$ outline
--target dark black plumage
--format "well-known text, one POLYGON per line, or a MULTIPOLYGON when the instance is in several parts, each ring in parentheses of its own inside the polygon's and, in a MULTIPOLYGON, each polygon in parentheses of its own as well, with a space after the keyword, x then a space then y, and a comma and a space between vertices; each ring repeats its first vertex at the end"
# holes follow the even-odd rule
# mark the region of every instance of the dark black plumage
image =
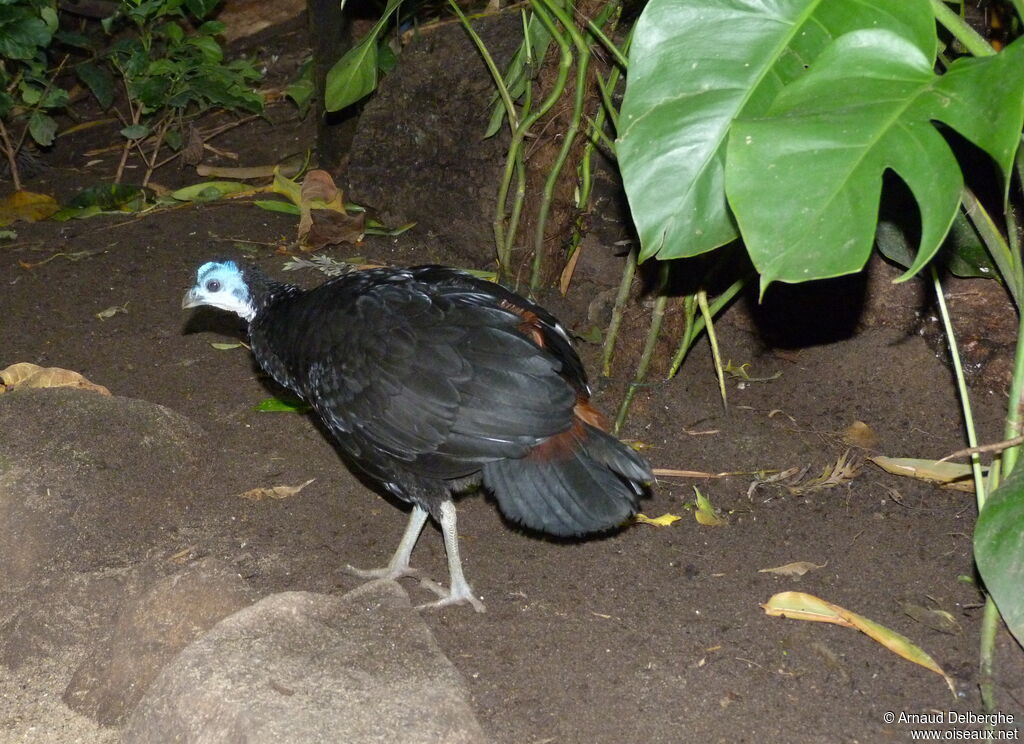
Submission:
POLYGON ((253 268, 239 269, 231 262, 202 266, 196 287, 186 296, 185 305, 209 304, 233 310, 248 319, 251 348, 259 364, 279 383, 308 401, 323 419, 349 460, 397 497, 415 505, 403 542, 388 568, 362 573, 371 576, 409 575, 409 555, 428 514, 441 523, 449 556, 451 591, 440 603, 467 601, 482 609, 461 574, 451 493, 483 480, 508 518, 527 527, 557 536, 576 536, 613 529, 636 512, 637 498, 654 478, 645 460, 605 431, 603 417, 591 407, 585 371, 564 330, 547 311, 498 285, 453 269, 429 265, 405 269, 380 268, 350 273, 307 291, 271 280, 253 268))

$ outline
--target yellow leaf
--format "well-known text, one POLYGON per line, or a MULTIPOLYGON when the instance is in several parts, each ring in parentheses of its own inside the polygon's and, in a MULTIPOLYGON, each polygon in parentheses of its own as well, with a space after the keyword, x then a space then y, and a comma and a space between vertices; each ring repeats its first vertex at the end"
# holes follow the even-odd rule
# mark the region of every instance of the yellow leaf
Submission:
MULTIPOLYGON (((894 458, 882 456, 876 456, 869 459, 884 470, 893 474, 912 477, 931 482, 939 483, 945 486, 961 490, 974 491, 973 474, 970 464, 964 464, 912 458, 894 458)), ((982 467, 983 474, 987 476, 988 468, 982 467)))
POLYGON ((43 368, 37 365, 23 362, 14 364, 0 371, 0 392, 8 391, 16 387, 24 388, 73 387, 90 390, 110 396, 110 392, 106 387, 90 382, 79 373, 55 367, 43 368))
POLYGON ((282 499, 287 498, 296 494, 315 480, 315 478, 307 481, 297 486, 278 486, 266 488, 257 488, 251 489, 238 495, 239 498, 254 501, 258 501, 265 498, 282 499))
POLYGON ((673 514, 667 513, 655 518, 651 518, 641 513, 637 513, 634 518, 635 522, 644 524, 648 524, 661 527, 668 526, 681 519, 681 517, 673 514))
POLYGON ((798 561, 771 568, 759 569, 758 573, 770 573, 787 576, 801 576, 810 571, 816 569, 824 568, 828 563, 819 565, 806 561, 798 561))
POLYGON ((723 526, 728 524, 728 520, 718 512, 708 499, 694 486, 696 501, 695 518, 701 525, 708 526, 723 526))
POLYGON ((895 653, 942 676, 956 698, 955 686, 952 680, 930 656, 904 636, 869 619, 815 596, 801 592, 783 592, 774 595, 762 607, 767 615, 818 622, 824 622, 856 628, 895 653))
POLYGON ((61 209, 52 196, 24 191, 17 191, 0 202, 0 226, 5 226, 17 221, 24 221, 33 222, 46 219, 61 209))

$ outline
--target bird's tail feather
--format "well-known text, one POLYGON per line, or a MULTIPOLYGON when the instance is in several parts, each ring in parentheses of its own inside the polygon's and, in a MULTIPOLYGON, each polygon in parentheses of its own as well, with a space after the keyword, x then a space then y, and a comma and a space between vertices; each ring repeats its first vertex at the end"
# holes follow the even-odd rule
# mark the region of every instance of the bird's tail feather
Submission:
POLYGON ((524 458, 499 460, 486 464, 483 470, 484 482, 493 493, 506 517, 525 526, 558 536, 575 536, 608 530, 621 524, 636 512, 638 497, 653 479, 650 467, 642 457, 614 437, 577 419, 572 428, 540 444, 524 458))

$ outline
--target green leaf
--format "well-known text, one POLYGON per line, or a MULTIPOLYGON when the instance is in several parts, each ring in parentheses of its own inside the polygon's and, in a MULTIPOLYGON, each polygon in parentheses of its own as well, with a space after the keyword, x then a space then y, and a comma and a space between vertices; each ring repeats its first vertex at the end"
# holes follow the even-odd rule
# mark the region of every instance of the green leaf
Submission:
POLYGON ((182 27, 177 22, 169 22, 161 25, 156 32, 167 39, 173 44, 179 44, 185 39, 185 33, 182 27))
MULTIPOLYGON (((934 260, 958 277, 1000 279, 999 273, 975 228, 959 209, 950 230, 934 260)), ((914 262, 915 248, 902 225, 882 218, 878 224, 875 239, 879 251, 887 258, 908 269, 914 262)))
POLYGON ((65 208, 53 215, 51 219, 62 221, 87 218, 103 213, 116 211, 127 212, 137 212, 146 207, 147 199, 153 194, 149 190, 134 186, 122 184, 112 184, 90 187, 80 192, 67 203, 65 208))
POLYGON ((276 200, 256 200, 252 203, 258 207, 267 211, 276 212, 299 216, 301 212, 299 207, 291 202, 276 200))
POLYGON ((40 146, 47 147, 51 145, 54 141, 57 129, 57 125, 55 120, 49 116, 39 111, 34 111, 30 117, 28 126, 31 137, 40 146))
MULTIPOLYGON (((510 62, 503 78, 511 99, 516 102, 524 93, 527 85, 539 66, 539 60, 543 60, 553 40, 549 31, 536 14, 531 13, 528 20, 524 21, 524 40, 510 62)), ((496 91, 492 97, 494 108, 484 138, 489 138, 498 132, 507 115, 504 104, 496 91)))
POLYGON ((253 408, 259 412, 273 412, 304 413, 310 409, 310 406, 302 400, 295 398, 269 398, 262 401, 253 408))
POLYGON ((378 44, 376 36, 370 35, 347 52, 327 73, 325 87, 325 106, 328 111, 337 111, 355 103, 375 90, 377 83, 378 61, 378 44))
POLYGON ((96 45, 92 39, 85 35, 77 32, 64 30, 59 30, 54 33, 54 39, 62 44, 88 51, 95 51, 96 45))
POLYGON ((92 187, 82 190, 66 203, 67 208, 82 208, 94 206, 106 211, 113 210, 120 210, 137 211, 146 201, 151 192, 140 187, 124 184, 106 184, 92 187))
POLYGON ((378 39, 391 16, 400 5, 401 0, 389 0, 381 17, 372 28, 369 33, 337 61, 328 72, 325 80, 324 104, 327 111, 338 111, 358 101, 371 93, 377 87, 378 57, 378 39))
POLYGON ((917 255, 903 279, 919 271, 938 250, 958 210, 963 180, 956 158, 932 121, 945 122, 992 155, 1007 174, 1024 120, 1024 77, 1018 73, 1024 63, 1024 45, 1015 42, 994 57, 957 60, 941 78, 933 72, 931 59, 907 40, 889 31, 858 31, 841 37, 818 58, 808 74, 783 90, 764 116, 738 121, 732 129, 727 152, 726 189, 752 261, 761 275, 762 290, 772 281, 797 282, 858 272, 868 258, 874 238, 883 173, 891 168, 906 183, 918 204, 921 216, 921 237, 917 255))
POLYGON ((906 38, 931 60, 936 49, 935 23, 928 0, 877 3, 873 0, 780 0, 748 2, 733 0, 650 0, 636 24, 630 52, 627 85, 619 118, 617 155, 632 213, 641 239, 641 257, 673 258, 696 255, 732 241, 738 234, 724 194, 725 148, 732 123, 742 114, 749 117, 763 113, 782 86, 803 75, 806 68, 836 36, 862 28, 891 29, 906 38))
POLYGON ((219 4, 220 0, 185 0, 185 5, 193 16, 199 19, 205 18, 219 4))
POLYGON ((210 36, 215 36, 222 33, 227 25, 220 21, 206 21, 197 29, 197 33, 210 36))
POLYGON ((987 590, 994 600, 1007 626, 1020 643, 1024 645, 1024 593, 1021 589, 1024 584, 1024 460, 1019 460, 1013 471, 996 490, 989 494, 978 518, 974 534, 974 553, 977 566, 987 590))
POLYGON ((222 61, 223 57, 223 52, 219 43, 213 37, 197 35, 188 38, 187 43, 195 47, 200 50, 205 61, 211 63, 218 63, 222 61))
POLYGON ((87 62, 76 66, 77 77, 87 86, 103 110, 110 107, 113 101, 114 91, 114 81, 108 69, 87 62))
POLYGON ((18 60, 28 60, 33 58, 39 49, 47 47, 51 39, 51 32, 44 20, 34 16, 25 8, 14 8, 14 14, 0 20, 0 57, 18 60))
POLYGON ((132 140, 138 140, 148 136, 150 131, 149 127, 143 124, 136 124, 134 125, 130 125, 119 130, 119 133, 125 137, 132 140))
POLYGON ((235 181, 211 181, 191 185, 172 192, 170 196, 180 201, 205 202, 217 200, 229 194, 250 190, 250 186, 244 183, 235 181))

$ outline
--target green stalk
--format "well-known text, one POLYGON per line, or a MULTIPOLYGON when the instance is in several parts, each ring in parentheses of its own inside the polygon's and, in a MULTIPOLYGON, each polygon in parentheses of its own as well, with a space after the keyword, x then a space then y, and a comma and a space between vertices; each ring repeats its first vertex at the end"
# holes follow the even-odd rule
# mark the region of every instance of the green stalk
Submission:
MULTIPOLYGON (((564 90, 572 62, 572 57, 567 44, 562 50, 562 56, 555 84, 547 97, 536 110, 523 117, 518 127, 513 130, 505 169, 499 191, 495 214, 494 225, 499 264, 498 279, 503 280, 511 269, 511 254, 512 242, 504 230, 507 196, 516 168, 516 153, 521 150, 524 140, 533 124, 555 104, 564 90)), ((547 12, 537 2, 533 2, 532 6, 537 16, 555 39, 559 38, 557 29, 547 12)), ((512 225, 509 230, 514 232, 516 226, 512 225)))
POLYGON ((650 328, 646 342, 633 379, 628 388, 618 411, 613 427, 613 433, 618 434, 626 419, 633 400, 637 391, 642 384, 654 355, 664 318, 668 299, 666 288, 669 272, 670 262, 664 262, 661 268, 661 278, 658 289, 658 295, 653 309, 650 328))
POLYGON ((577 136, 582 119, 586 96, 586 86, 590 55, 586 46, 578 52, 575 98, 572 119, 566 132, 556 160, 546 180, 538 216, 534 240, 534 252, 530 283, 530 293, 535 292, 540 283, 544 252, 544 235, 557 183, 577 136))
POLYGON ((994 672, 993 666, 997 634, 1000 622, 1000 614, 994 601, 990 595, 986 595, 986 599, 982 619, 980 639, 979 687, 984 711, 989 713, 997 711, 995 695, 994 672))
POLYGON ((705 322, 715 368, 720 390, 723 406, 727 408, 727 397, 723 367, 719 349, 710 311, 708 306, 706 290, 699 290, 696 295, 697 302, 701 311, 701 316, 705 322))
POLYGON ((636 250, 630 250, 625 263, 622 276, 613 308, 612 315, 605 337, 602 350, 602 376, 607 377, 611 376, 611 367, 615 344, 623 316, 624 310, 632 284, 637 264, 636 250))
MULTIPOLYGON (((693 308, 687 308, 687 322, 678 347, 666 379, 670 379, 676 375, 687 354, 700 332, 705 328, 706 322, 704 317, 694 317, 696 313, 693 308)), ((709 306, 710 316, 713 317, 745 287, 749 281, 750 277, 746 276, 737 280, 711 302, 709 306)), ((686 300, 691 300, 691 296, 686 300)))
POLYGON ((930 0, 933 13, 938 22, 956 38, 970 54, 977 57, 990 56, 997 53, 986 40, 972 28, 955 12, 951 9, 941 0, 930 0))
POLYGON ((592 20, 588 20, 587 25, 587 31, 596 38, 614 58, 616 63, 621 70, 626 70, 628 67, 628 60, 626 56, 626 52, 628 48, 628 40, 632 35, 632 29, 626 42, 621 50, 607 37, 601 29, 599 24, 592 20))
MULTIPOLYGON (((931 271, 937 304, 949 345, 949 351, 953 363, 958 392, 960 397, 964 416, 968 446, 972 448, 977 447, 977 439, 970 400, 954 330, 949 315, 942 288, 937 271, 932 264, 931 271)), ((978 511, 982 509, 985 499, 985 485, 979 456, 975 453, 971 455, 972 472, 974 477, 976 491, 978 511)))
POLYGON ((505 243, 505 212, 508 194, 515 168, 518 148, 522 141, 522 135, 517 140, 516 135, 522 126, 505 82, 484 43, 472 28, 467 18, 454 0, 448 0, 464 28, 477 48, 493 80, 506 111, 507 118, 513 139, 506 162, 505 174, 500 186, 493 227, 496 248, 498 252, 498 280, 502 280, 504 273, 509 270, 510 256, 502 250, 505 243))
MULTIPOLYGON (((981 634, 979 673, 979 684, 984 706, 987 711, 995 710, 995 689, 993 673, 995 642, 1000 616, 992 597, 986 593, 986 600, 982 623, 981 634)), ((969 396, 953 329, 936 269, 932 264, 931 272, 940 314, 947 337, 965 420, 965 425, 969 447, 977 447, 977 440, 969 396)), ((979 515, 984 506, 986 491, 978 454, 971 454, 971 462, 976 491, 979 515)), ((1021 373, 1024 368, 1024 355, 1018 342, 1014 379, 1019 389, 1019 378, 1024 377, 1021 373)), ((1007 456, 1012 457, 1016 448, 1003 452, 1004 464, 1004 473, 1009 473, 1011 468, 1007 466, 1007 456)), ((1015 399, 1011 395, 1011 406, 1016 409, 1015 399)))
POLYGON ((510 124, 510 128, 514 130, 518 124, 516 109, 504 80, 485 44, 475 31, 455 0, 449 0, 449 4, 456 14, 465 30, 477 48, 493 80, 505 108, 510 124))

